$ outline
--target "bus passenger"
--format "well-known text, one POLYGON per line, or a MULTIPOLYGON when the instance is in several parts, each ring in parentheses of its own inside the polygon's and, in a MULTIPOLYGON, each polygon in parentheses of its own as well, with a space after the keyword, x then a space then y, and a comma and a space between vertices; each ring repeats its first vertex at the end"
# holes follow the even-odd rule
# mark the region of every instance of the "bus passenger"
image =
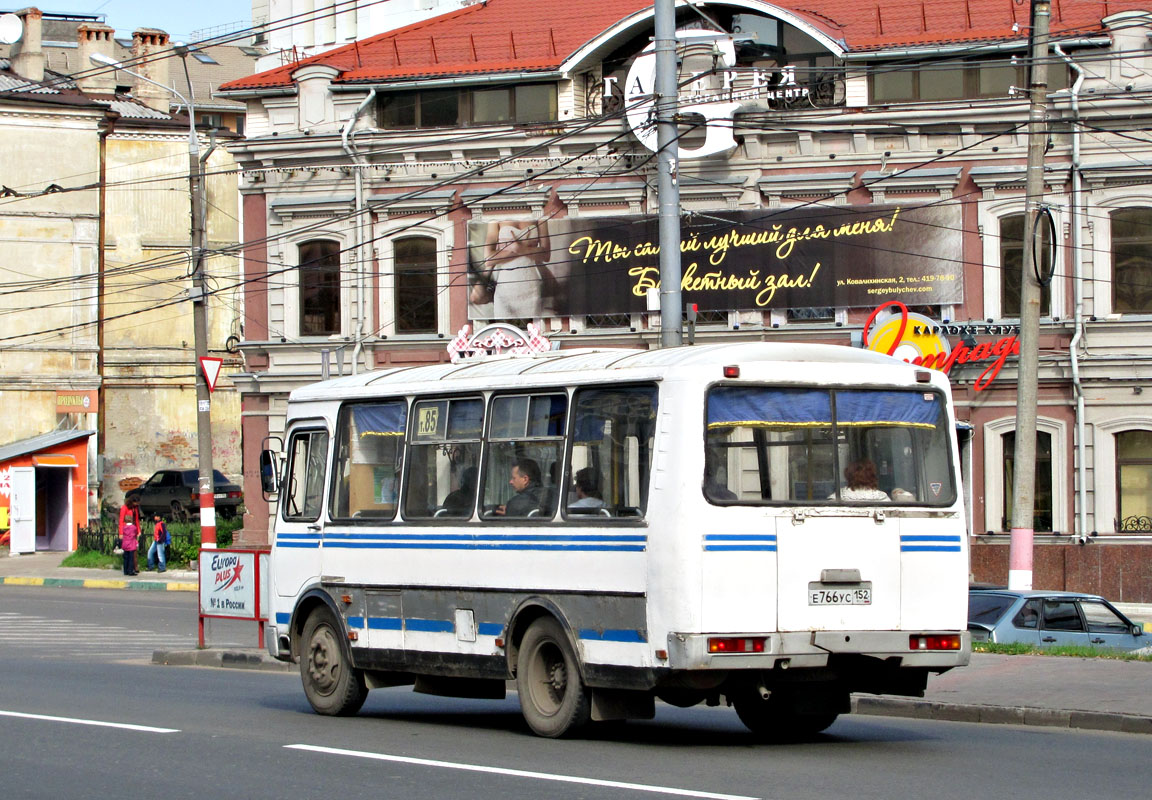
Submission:
POLYGON ((577 499, 569 504, 569 509, 599 509, 604 507, 605 503, 598 489, 598 477, 592 467, 586 467, 577 471, 574 477, 575 491, 577 499))
MULTIPOLYGON (((867 501, 871 500, 885 502, 889 501, 889 496, 882 490, 878 489, 877 473, 875 465, 871 460, 862 459, 850 463, 845 469, 846 487, 841 490, 840 495, 841 499, 847 501, 867 501)), ((835 499, 834 493, 829 499, 835 499)))
POLYGON ((462 470, 458 487, 445 496, 442 505, 445 514, 449 516, 466 516, 470 515, 476 492, 478 472, 477 467, 473 465, 468 465, 462 470))
POLYGON ((705 471, 704 492, 707 498, 714 501, 733 501, 738 500, 738 496, 727 485, 726 481, 722 481, 720 477, 721 465, 726 456, 714 448, 707 448, 705 455, 705 471))
POLYGON ((510 485, 515 489, 516 493, 505 505, 497 507, 493 513, 498 516, 519 517, 527 517, 534 510, 539 510, 540 506, 541 471, 536 461, 528 458, 517 459, 512 467, 511 472, 510 485))

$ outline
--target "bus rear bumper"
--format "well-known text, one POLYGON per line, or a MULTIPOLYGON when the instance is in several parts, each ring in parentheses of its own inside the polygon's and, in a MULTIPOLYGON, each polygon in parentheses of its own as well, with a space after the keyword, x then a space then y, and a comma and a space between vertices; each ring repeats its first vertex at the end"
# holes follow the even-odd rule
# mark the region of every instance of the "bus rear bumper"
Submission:
POLYGON ((669 635, 668 666, 675 670, 746 670, 825 668, 832 657, 850 655, 877 659, 902 667, 940 671, 970 663, 971 641, 967 631, 936 631, 820 631, 771 633, 673 634, 669 635), (716 638, 763 640, 763 652, 714 653, 709 651, 709 640, 716 638), (934 650, 914 648, 911 641, 923 636, 960 636, 960 649, 934 650))

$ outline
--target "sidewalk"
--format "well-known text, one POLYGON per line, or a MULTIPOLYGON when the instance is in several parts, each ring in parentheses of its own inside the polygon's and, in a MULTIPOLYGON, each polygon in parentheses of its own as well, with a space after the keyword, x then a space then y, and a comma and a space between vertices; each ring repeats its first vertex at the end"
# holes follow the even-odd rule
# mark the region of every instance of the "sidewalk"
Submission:
MULTIPOLYGON (((1116 731, 1152 735, 1152 662, 1142 662, 1038 656, 1012 656, 976 653, 969 666, 929 678, 925 698, 855 695, 852 700, 853 712, 861 714, 972 722, 1116 731)), ((198 585, 196 571, 173 571, 124 576, 117 570, 76 569, 60 567, 64 553, 39 553, 16 557, 0 556, 0 584, 140 590, 197 591, 198 585)), ((296 669, 252 648, 211 648, 200 651, 158 651, 152 656, 155 664, 223 667, 285 671, 296 669)), ((1152 628, 1152 606, 1118 605, 1130 618, 1152 628)))
POLYGON ((60 552, 41 552, 10 557, 6 551, 0 557, 0 584, 84 588, 144 590, 187 591, 198 591, 198 576, 195 570, 169 570, 163 573, 145 571, 141 563, 139 576, 125 576, 120 569, 80 569, 63 567, 59 564, 69 554, 60 552))

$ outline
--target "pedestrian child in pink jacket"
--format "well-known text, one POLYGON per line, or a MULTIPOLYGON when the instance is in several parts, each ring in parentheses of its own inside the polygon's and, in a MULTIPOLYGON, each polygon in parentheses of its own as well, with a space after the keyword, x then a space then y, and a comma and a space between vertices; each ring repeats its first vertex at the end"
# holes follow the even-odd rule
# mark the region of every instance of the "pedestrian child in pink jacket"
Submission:
POLYGON ((121 539, 121 546, 123 550, 123 571, 125 575, 138 575, 137 564, 137 553, 139 545, 139 532, 137 526, 131 522, 124 523, 121 539))

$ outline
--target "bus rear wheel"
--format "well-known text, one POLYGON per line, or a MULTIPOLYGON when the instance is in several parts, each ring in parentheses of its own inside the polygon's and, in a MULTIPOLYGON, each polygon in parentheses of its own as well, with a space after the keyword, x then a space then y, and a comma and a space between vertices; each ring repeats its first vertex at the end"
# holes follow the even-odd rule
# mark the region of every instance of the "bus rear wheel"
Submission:
POLYGON ((517 687, 523 716, 533 732, 546 738, 557 738, 572 734, 585 725, 590 719, 590 703, 589 690, 583 684, 577 658, 565 632, 556 620, 546 617, 532 623, 521 642, 517 668, 517 687))
POLYGON ((352 667, 350 655, 344 645, 339 626, 331 612, 324 607, 312 612, 303 628, 300 668, 304 691, 309 703, 317 713, 333 716, 350 716, 359 711, 367 696, 367 689, 362 671, 352 667))
POLYGON ((737 715, 747 728, 759 737, 777 741, 795 740, 810 737, 825 730, 835 722, 847 702, 847 694, 836 691, 805 693, 782 692, 776 689, 766 698, 755 692, 745 693, 733 700, 737 715))

